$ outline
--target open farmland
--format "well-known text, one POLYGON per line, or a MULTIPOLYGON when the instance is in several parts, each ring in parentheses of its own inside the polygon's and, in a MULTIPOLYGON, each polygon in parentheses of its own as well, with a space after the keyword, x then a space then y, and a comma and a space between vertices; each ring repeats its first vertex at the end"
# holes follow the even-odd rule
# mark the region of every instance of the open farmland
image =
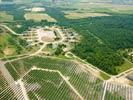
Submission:
POLYGON ((56 20, 48 15, 49 14, 41 13, 26 13, 24 16, 26 20, 30 20, 39 21, 39 22, 43 20, 47 20, 49 22, 56 22, 56 20))
POLYGON ((67 11, 69 12, 65 12, 65 17, 69 19, 78 19, 90 17, 98 17, 105 16, 109 16, 111 15, 102 13, 98 13, 84 12, 71 12, 67 11))
POLYGON ((69 8, 75 8, 80 9, 87 10, 91 12, 98 12, 96 13, 101 12, 113 13, 128 14, 133 14, 133 6, 129 5, 123 5, 115 4, 105 3, 107 4, 101 3, 91 3, 87 2, 89 3, 85 2, 81 2, 83 3, 76 3, 72 6, 69 6, 69 8))
POLYGON ((14 17, 13 16, 8 14, 5 12, 0 12, 0 22, 7 21, 13 21, 14 17))

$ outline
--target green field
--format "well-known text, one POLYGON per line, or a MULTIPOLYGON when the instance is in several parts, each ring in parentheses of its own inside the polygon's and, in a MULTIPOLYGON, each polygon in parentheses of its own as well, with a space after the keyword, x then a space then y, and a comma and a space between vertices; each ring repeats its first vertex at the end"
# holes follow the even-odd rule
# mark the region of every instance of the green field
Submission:
MULTIPOLYGON (((76 3, 72 5, 71 5, 68 7, 66 8, 71 8, 81 10, 79 11, 84 11, 82 10, 86 11, 84 10, 91 12, 97 12, 98 13, 99 12, 110 13, 125 14, 133 14, 133 6, 127 5, 112 4, 106 3, 107 4, 102 3, 98 4, 94 3, 90 4, 92 3, 76 3)), ((62 8, 65 8, 63 5, 62 8)))
POLYGON ((132 68, 133 68, 133 63, 129 62, 130 61, 125 60, 125 63, 120 66, 116 67, 118 68, 117 71, 118 69, 120 73, 132 68))
POLYGON ((5 12, 0 12, 0 22, 9 21, 13 21, 14 19, 14 17, 12 15, 8 14, 5 12))
POLYGON ((47 20, 49 22, 56 22, 56 20, 48 15, 49 14, 39 13, 26 13, 24 16, 26 20, 30 20, 39 21, 39 22, 43 20, 47 20))
POLYGON ((0 34, 0 57, 9 56, 13 55, 20 54, 25 51, 24 48, 26 46, 26 42, 23 42, 25 41, 20 38, 14 35, 13 35, 9 32, 5 30, 1 33, 0 34))

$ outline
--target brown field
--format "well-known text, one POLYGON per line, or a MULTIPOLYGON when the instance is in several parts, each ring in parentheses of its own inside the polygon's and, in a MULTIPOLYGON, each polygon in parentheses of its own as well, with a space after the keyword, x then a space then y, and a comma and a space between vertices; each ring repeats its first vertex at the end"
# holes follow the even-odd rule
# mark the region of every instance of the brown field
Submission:
POLYGON ((56 22, 56 20, 48 15, 49 14, 39 13, 26 13, 24 16, 26 20, 31 20, 38 21, 47 20, 49 22, 56 22))
POLYGON ((91 12, 109 12, 127 14, 133 14, 133 6, 129 5, 123 5, 113 4, 105 3, 107 4, 101 3, 76 3, 75 5, 67 7, 70 8, 75 8, 79 10, 84 9, 82 10, 87 10, 91 12))

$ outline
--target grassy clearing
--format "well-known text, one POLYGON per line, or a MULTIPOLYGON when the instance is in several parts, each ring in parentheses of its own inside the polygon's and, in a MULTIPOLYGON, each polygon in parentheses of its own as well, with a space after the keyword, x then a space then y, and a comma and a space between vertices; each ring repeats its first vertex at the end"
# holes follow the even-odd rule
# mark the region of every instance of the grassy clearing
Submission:
POLYGON ((17 36, 16 36, 5 30, 4 29, 3 33, 0 33, 0 57, 9 56, 11 56, 21 54, 28 51, 25 50, 26 45, 27 45, 26 41, 17 36))
POLYGON ((39 13, 26 13, 24 16, 26 20, 30 20, 39 21, 39 22, 43 20, 47 20, 49 22, 56 22, 56 20, 48 15, 49 14, 39 13))
POLYGON ((13 38, 12 36, 7 33, 4 33, 0 34, 0 44, 1 48, 0 49, 1 53, 0 51, 1 55, 3 54, 6 55, 10 55, 15 54, 15 46, 14 46, 10 44, 10 40, 14 39, 13 38))
POLYGON ((125 63, 120 66, 117 67, 117 69, 119 72, 120 73, 125 71, 131 68, 133 68, 133 64, 126 60, 125 59, 125 63))
POLYGON ((111 77, 106 74, 102 72, 100 72, 100 76, 105 80, 107 80, 111 77))
POLYGON ((7 21, 13 21, 14 17, 13 16, 8 14, 5 12, 0 12, 0 22, 7 21))

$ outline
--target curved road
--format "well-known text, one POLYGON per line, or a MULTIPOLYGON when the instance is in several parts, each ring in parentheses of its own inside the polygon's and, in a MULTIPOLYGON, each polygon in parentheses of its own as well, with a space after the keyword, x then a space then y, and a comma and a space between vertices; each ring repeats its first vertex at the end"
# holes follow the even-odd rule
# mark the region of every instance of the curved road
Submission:
POLYGON ((0 24, 0 27, 2 27, 6 29, 12 33, 13 34, 18 36, 22 36, 24 35, 20 34, 17 33, 7 26, 2 24, 0 24))

